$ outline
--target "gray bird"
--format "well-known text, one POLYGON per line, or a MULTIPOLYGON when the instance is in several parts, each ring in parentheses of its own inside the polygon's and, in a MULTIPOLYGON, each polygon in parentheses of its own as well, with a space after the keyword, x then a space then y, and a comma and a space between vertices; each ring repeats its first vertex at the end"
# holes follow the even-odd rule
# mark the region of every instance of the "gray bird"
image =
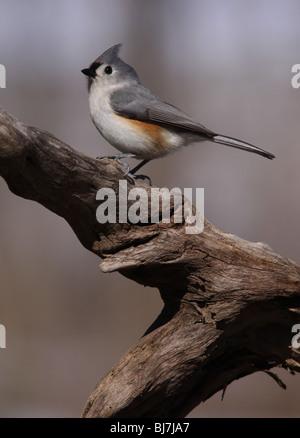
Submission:
POLYGON ((88 76, 89 105, 91 117, 96 127, 105 139, 122 153, 114 156, 118 159, 128 157, 133 157, 142 161, 129 174, 133 175, 148 162, 153 159, 162 157, 192 143, 206 140, 258 154, 270 159, 275 159, 274 155, 253 145, 234 138, 218 134, 208 129, 174 106, 165 102, 153 93, 141 83, 135 70, 118 57, 121 44, 117 44, 107 50, 94 61, 89 67, 81 71, 88 76))

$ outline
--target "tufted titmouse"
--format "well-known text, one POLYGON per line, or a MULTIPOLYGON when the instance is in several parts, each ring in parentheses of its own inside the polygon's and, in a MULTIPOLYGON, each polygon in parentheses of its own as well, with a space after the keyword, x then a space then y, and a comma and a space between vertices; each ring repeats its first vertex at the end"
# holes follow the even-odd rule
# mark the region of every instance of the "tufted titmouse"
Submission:
POLYGON ((97 58, 89 67, 81 71, 88 76, 89 105, 91 117, 96 127, 106 140, 123 153, 115 156, 117 158, 133 157, 143 161, 130 171, 130 175, 134 175, 140 168, 152 159, 162 157, 183 147, 190 143, 207 140, 259 154, 270 159, 274 159, 274 155, 255 146, 227 136, 216 134, 199 123, 174 106, 166 103, 142 85, 135 70, 120 59, 118 55, 121 43, 110 48, 97 58))

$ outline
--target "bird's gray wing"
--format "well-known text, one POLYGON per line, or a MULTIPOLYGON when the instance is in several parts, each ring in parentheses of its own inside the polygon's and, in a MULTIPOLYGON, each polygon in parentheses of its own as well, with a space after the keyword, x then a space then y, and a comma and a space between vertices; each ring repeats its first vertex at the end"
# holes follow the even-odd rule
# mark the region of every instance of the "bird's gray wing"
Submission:
POLYGON ((177 108, 163 101, 152 93, 146 88, 139 83, 134 86, 128 87, 117 90, 111 95, 111 106, 116 113, 124 117, 144 122, 158 124, 164 127, 168 127, 183 132, 189 132, 197 134, 209 140, 228 146, 256 153, 266 157, 270 159, 274 158, 274 155, 256 146, 231 137, 216 134, 195 121, 189 116, 177 108))
POLYGON ((139 84, 138 86, 119 89, 112 93, 111 98, 111 105, 113 110, 118 114, 124 117, 148 123, 154 123, 182 131, 189 131, 207 137, 212 138, 215 134, 211 131, 195 121, 189 116, 174 106, 163 101, 154 95, 146 88, 139 84))

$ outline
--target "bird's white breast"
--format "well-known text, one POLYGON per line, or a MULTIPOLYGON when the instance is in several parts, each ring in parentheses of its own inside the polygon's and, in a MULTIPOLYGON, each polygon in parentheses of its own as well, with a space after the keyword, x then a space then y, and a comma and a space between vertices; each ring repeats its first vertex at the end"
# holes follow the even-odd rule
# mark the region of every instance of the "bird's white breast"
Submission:
POLYGON ((166 129, 162 129, 159 135, 152 136, 151 129, 143 129, 142 123, 132 121, 115 113, 112 109, 110 103, 110 94, 122 86, 120 85, 112 86, 105 90, 96 84, 92 84, 90 89, 89 98, 89 102, 91 117, 95 125, 104 138, 111 144, 123 153, 133 153, 137 155, 137 158, 144 159, 151 159, 163 156, 183 146, 183 141, 182 137, 175 133, 166 129))

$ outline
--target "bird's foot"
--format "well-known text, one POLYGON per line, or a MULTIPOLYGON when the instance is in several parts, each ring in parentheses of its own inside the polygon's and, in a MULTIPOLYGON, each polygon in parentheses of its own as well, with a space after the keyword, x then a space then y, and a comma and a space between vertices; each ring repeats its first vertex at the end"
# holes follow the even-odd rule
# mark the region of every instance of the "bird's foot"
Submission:
POLYGON ((120 153, 122 154, 117 154, 109 156, 99 156, 95 158, 98 160, 102 160, 100 159, 108 158, 113 159, 126 167, 127 167, 127 163, 124 163, 120 160, 123 158, 133 158, 137 155, 133 153, 120 153))
POLYGON ((131 153, 120 153, 122 154, 118 154, 110 156, 100 156, 95 158, 99 160, 106 158, 114 159, 116 161, 120 164, 125 167, 126 171, 124 175, 133 185, 135 179, 148 180, 150 186, 152 185, 151 180, 148 176, 144 175, 135 175, 134 172, 138 170, 142 165, 146 164, 146 160, 139 165, 134 168, 132 172, 130 171, 130 167, 128 163, 121 161, 121 159, 126 158, 135 158, 137 154, 131 153))
POLYGON ((148 180, 149 184, 149 186, 152 186, 151 178, 145 175, 136 175, 131 173, 130 170, 124 174, 125 178, 126 176, 133 185, 134 181, 134 180, 138 179, 143 180, 148 180))
POLYGON ((121 159, 126 158, 134 158, 136 155, 132 153, 125 153, 123 154, 118 154, 110 156, 100 156, 95 158, 98 160, 100 160, 106 158, 114 159, 117 162, 122 165, 126 168, 126 174, 130 172, 130 167, 128 164, 128 163, 121 161, 121 159))

